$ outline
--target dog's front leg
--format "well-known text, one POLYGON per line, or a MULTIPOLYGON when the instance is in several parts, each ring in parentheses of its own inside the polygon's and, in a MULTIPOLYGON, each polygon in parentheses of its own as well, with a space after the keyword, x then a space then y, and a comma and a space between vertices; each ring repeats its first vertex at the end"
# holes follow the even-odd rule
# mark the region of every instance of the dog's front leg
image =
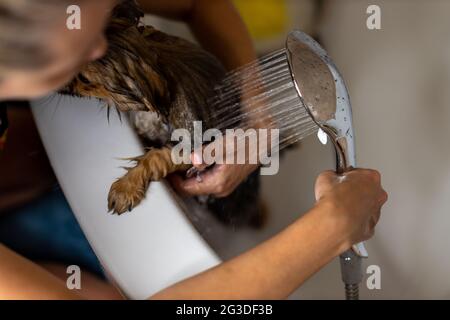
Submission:
POLYGON ((127 173, 112 184, 108 198, 108 209, 114 213, 122 214, 126 211, 130 211, 141 202, 145 195, 150 181, 157 181, 165 177, 169 174, 178 171, 186 170, 192 165, 188 164, 174 164, 171 158, 171 147, 164 147, 160 149, 152 149, 142 156, 134 159, 136 163, 135 167, 127 168, 127 173))

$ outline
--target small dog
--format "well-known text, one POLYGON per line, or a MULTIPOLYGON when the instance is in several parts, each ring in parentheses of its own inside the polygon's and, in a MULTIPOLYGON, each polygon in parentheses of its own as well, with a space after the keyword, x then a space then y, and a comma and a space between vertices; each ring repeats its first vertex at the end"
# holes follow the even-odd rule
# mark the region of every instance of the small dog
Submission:
MULTIPOLYGON (((191 165, 175 165, 171 159, 171 132, 177 128, 184 128, 193 133, 193 121, 202 121, 204 129, 212 128, 216 125, 211 119, 212 110, 208 104, 208 98, 212 96, 214 87, 225 75, 225 70, 217 59, 197 46, 183 39, 165 34, 149 26, 141 25, 139 21, 143 14, 134 1, 125 1, 116 7, 106 32, 109 43, 109 48, 106 56, 85 66, 73 81, 60 92, 67 94, 99 98, 121 111, 129 111, 131 121, 149 149, 144 155, 134 159, 136 166, 127 169, 127 173, 112 184, 108 198, 108 209, 119 214, 132 210, 144 197, 150 181, 157 181, 176 171, 186 171, 191 165)), ((234 226, 245 225, 259 226, 263 223, 259 208, 259 170, 251 174, 229 197, 221 198, 209 197, 205 204, 219 219, 234 226)))

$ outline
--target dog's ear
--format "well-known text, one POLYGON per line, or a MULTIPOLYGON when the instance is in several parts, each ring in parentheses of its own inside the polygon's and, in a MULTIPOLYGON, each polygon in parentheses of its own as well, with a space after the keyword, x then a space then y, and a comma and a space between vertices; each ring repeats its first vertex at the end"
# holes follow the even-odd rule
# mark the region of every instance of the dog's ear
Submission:
POLYGON ((169 104, 165 110, 170 110, 171 116, 171 123, 179 127, 187 127, 185 121, 193 121, 190 117, 182 121, 180 114, 190 114, 195 119, 204 121, 209 128, 211 110, 209 106, 208 99, 214 94, 213 90, 215 86, 224 76, 226 71, 218 59, 214 56, 197 45, 190 42, 184 39, 164 33, 152 27, 139 27, 145 40, 146 47, 143 54, 146 56, 146 61, 151 69, 155 70, 160 77, 165 81, 167 90, 166 95, 169 99, 169 104), (152 53, 150 56, 148 52, 152 53))
POLYGON ((110 48, 107 55, 101 59, 88 64, 83 69, 60 93, 78 96, 91 97, 102 99, 107 103, 109 107, 113 107, 121 111, 152 111, 157 113, 165 119, 168 115, 169 110, 167 107, 170 103, 169 92, 167 85, 167 81, 154 70, 137 54, 129 47, 130 41, 114 41, 110 43, 110 48))

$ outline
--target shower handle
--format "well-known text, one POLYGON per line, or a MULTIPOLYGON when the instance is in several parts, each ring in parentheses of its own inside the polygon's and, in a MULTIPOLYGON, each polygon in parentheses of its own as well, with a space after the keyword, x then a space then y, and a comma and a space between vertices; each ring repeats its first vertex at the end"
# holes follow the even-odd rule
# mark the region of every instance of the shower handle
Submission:
MULTIPOLYGON (((359 300, 359 285, 362 281, 363 277, 362 266, 362 259, 369 257, 363 242, 351 246, 353 247, 340 255, 340 261, 342 281, 345 283, 345 294, 347 300, 359 300)), ((348 147, 347 138, 344 136, 339 137, 334 130, 326 125, 321 128, 331 139, 336 151, 336 172, 339 174, 349 171, 356 167, 355 159, 348 156, 348 147)))

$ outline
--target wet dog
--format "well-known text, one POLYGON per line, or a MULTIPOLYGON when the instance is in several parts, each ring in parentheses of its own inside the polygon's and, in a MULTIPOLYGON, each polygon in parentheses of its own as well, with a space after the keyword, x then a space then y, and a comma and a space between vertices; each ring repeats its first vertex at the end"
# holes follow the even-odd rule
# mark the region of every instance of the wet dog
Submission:
MULTIPOLYGON (((174 164, 171 158, 171 149, 174 143, 170 141, 171 132, 178 128, 184 128, 193 133, 193 121, 201 121, 205 130, 216 126, 211 116, 213 111, 207 100, 213 93, 214 86, 225 76, 225 70, 216 58, 196 45, 180 38, 168 35, 149 26, 145 26, 140 23, 142 12, 133 1, 125 1, 116 7, 106 32, 109 43, 108 52, 102 59, 89 63, 61 93, 87 97, 94 97, 104 100, 109 106, 130 114, 130 119, 149 150, 143 155, 133 159, 136 165, 128 169, 125 175, 112 184, 108 198, 108 206, 111 211, 120 214, 131 210, 141 202, 151 181, 157 181, 176 171, 183 172, 190 168, 191 164, 174 164)), ((262 221, 259 206, 259 174, 258 170, 246 179, 232 194, 224 198, 209 197, 205 204, 219 219, 234 226, 245 225, 259 225, 262 221)))

